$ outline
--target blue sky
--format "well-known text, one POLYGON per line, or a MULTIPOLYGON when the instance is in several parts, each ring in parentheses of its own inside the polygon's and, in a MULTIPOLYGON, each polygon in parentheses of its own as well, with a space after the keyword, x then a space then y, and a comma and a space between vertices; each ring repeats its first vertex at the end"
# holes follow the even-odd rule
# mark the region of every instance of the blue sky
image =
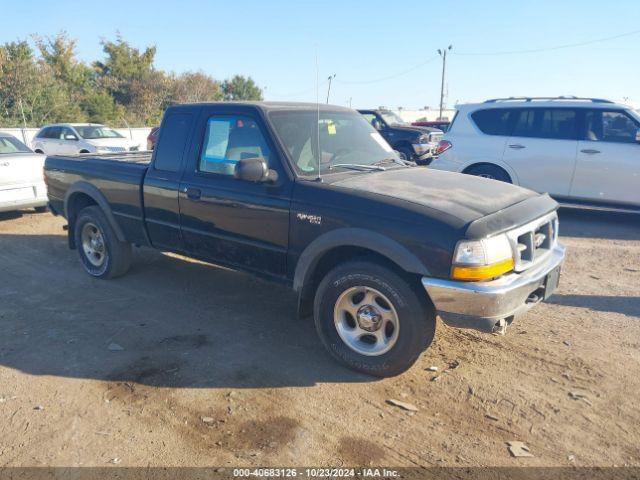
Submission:
POLYGON ((156 67, 171 71, 203 71, 221 79, 236 73, 251 75, 263 89, 268 100, 315 100, 316 50, 318 57, 321 86, 320 99, 326 98, 326 76, 336 73, 330 102, 345 105, 351 97, 354 107, 386 106, 412 108, 439 104, 441 62, 435 57, 437 49, 453 43, 453 54, 449 57, 447 81, 449 104, 509 95, 580 95, 640 101, 640 34, 584 46, 536 53, 501 55, 461 55, 465 53, 488 53, 545 48, 594 40, 640 29, 640 2, 636 0, 596 1, 470 1, 335 0, 205 1, 121 1, 97 2, 62 0, 55 1, 23 0, 4 7, 0 42, 30 38, 30 34, 52 35, 63 29, 78 41, 79 58, 92 61, 102 56, 100 38, 114 39, 117 31, 136 47, 157 45, 156 67))

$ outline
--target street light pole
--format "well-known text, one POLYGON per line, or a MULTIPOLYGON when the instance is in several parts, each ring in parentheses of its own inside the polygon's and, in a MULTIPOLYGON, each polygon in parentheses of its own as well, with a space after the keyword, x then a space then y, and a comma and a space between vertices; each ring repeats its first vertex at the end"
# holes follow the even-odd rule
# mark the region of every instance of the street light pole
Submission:
POLYGON ((447 52, 452 50, 452 45, 449 45, 446 49, 438 50, 438 54, 442 57, 443 62, 442 69, 441 88, 440 103, 439 116, 438 120, 442 120, 444 103, 444 92, 445 78, 446 64, 447 52))
POLYGON ((332 80, 336 77, 336 74, 335 74, 328 76, 328 87, 326 103, 328 104, 329 103, 329 99, 331 87, 332 80))

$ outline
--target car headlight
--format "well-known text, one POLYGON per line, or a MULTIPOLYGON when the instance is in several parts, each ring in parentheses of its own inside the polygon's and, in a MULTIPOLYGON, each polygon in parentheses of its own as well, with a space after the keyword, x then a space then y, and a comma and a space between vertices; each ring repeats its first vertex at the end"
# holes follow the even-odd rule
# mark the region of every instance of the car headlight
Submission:
POLYGON ((415 143, 420 144, 424 144, 429 143, 429 134, 422 134, 415 142, 415 143))
POLYGON ((511 245, 506 235, 502 234, 497 236, 478 240, 462 241, 458 243, 455 251, 451 273, 453 279, 469 281, 485 280, 498 277, 514 269, 514 257, 511 245))

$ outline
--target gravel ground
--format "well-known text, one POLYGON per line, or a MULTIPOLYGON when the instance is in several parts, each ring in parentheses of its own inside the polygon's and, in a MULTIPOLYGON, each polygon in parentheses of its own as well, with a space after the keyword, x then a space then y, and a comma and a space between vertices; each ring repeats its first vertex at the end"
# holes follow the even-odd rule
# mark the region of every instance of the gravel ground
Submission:
POLYGON ((511 327, 504 338, 438 325, 435 342, 410 371, 396 378, 379 380, 351 372, 335 363, 320 345, 311 322, 295 320, 295 296, 285 288, 258 281, 246 275, 146 249, 137 249, 131 271, 119 280, 93 280, 82 271, 76 253, 67 249, 62 218, 25 212, 0 216, 0 466, 288 466, 485 466, 607 466, 640 465, 640 221, 638 217, 569 211, 561 211, 561 236, 569 251, 558 293, 511 327), (534 457, 513 459, 507 448, 507 441, 523 441, 534 457), (386 403, 390 398, 417 405, 415 414, 386 403))

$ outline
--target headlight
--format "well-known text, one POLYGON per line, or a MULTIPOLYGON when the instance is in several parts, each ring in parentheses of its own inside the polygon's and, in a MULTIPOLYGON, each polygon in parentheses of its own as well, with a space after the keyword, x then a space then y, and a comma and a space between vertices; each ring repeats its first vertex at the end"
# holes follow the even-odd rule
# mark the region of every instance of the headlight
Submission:
POLYGON ((429 134, 422 134, 415 142, 415 143, 420 144, 424 144, 429 143, 429 134))
POLYGON ((506 235, 502 234, 497 236, 479 240, 465 241, 460 241, 457 246, 455 251, 451 273, 451 277, 458 280, 473 281, 491 279, 513 270, 514 266, 513 250, 509 241, 506 235))

